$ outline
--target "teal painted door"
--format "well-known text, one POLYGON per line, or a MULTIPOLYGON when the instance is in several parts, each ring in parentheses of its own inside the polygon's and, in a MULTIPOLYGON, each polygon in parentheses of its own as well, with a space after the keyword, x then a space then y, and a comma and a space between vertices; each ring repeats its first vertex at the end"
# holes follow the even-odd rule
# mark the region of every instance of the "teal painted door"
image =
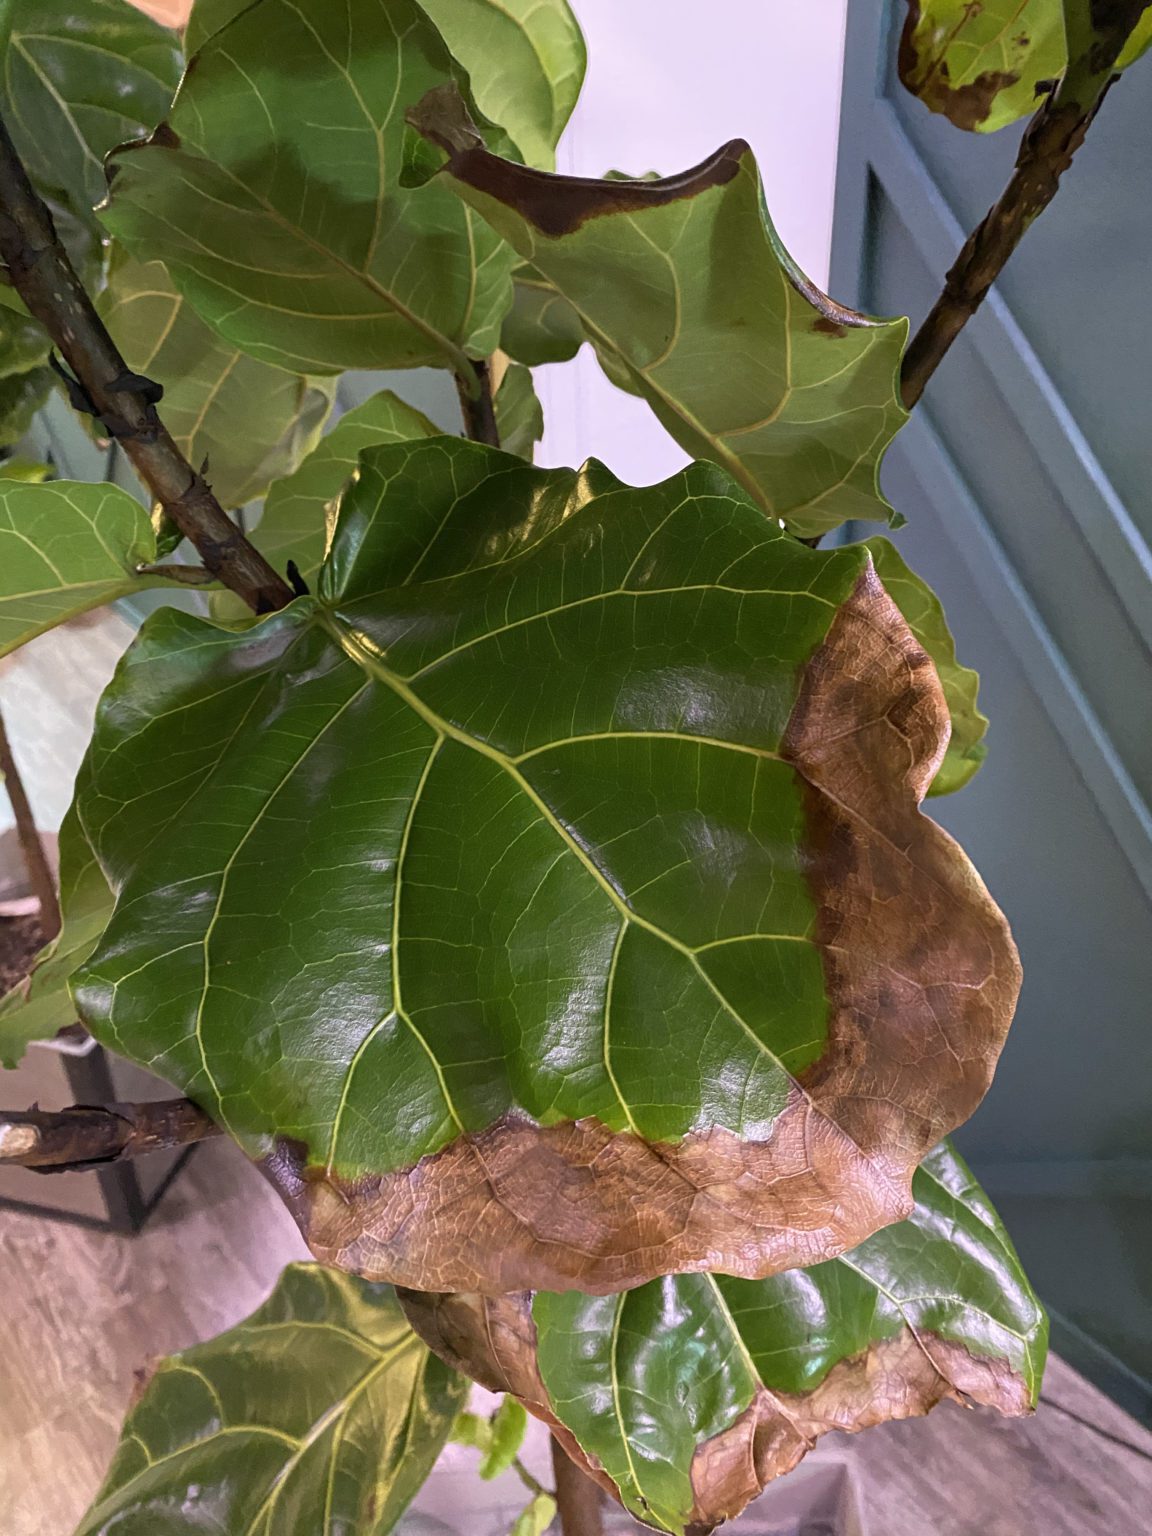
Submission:
MULTIPOLYGON (((1012 919, 1027 973, 1019 1015, 992 1093, 959 1140, 999 1203, 1054 1317, 1056 1344, 1138 1414, 1152 1409, 1152 710, 1152 310, 1147 301, 1147 263, 1152 244, 1152 61, 1115 86, 1056 201, 1029 233, 993 295, 947 358, 885 465, 885 491, 910 520, 900 545, 942 595, 964 659, 983 673, 982 703, 992 719, 988 762, 969 789, 932 809, 963 841, 1012 919)), ((1002 188, 1012 168, 1020 131, 967 135, 927 111, 899 85, 893 65, 904 0, 850 0, 831 291, 868 310, 924 316, 964 238, 1002 188)))

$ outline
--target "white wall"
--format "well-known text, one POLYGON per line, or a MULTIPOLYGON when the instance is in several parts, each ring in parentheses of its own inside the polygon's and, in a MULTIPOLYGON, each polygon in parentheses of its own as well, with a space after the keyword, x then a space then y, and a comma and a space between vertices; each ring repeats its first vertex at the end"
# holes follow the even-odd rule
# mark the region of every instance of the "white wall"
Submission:
MULTIPOLYGON (((746 138, 757 155, 770 208, 781 237, 801 266, 821 285, 827 283, 846 0, 571 0, 589 43, 589 69, 583 95, 559 149, 559 170, 596 176, 611 168, 640 173, 653 169, 669 175, 692 166, 731 137, 746 138)), ((644 404, 612 388, 586 347, 576 362, 537 370, 537 387, 544 404, 548 429, 536 460, 545 465, 578 464, 593 453, 632 483, 651 483, 686 461, 644 404)))

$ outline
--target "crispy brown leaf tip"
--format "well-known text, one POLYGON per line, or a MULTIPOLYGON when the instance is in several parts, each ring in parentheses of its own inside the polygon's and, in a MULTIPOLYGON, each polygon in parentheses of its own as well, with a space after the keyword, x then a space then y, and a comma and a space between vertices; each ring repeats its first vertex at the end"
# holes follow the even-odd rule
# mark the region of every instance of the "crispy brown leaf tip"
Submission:
MULTIPOLYGON (((771 1481, 793 1470, 823 1434, 833 1431, 855 1433, 882 1423, 925 1415, 944 1400, 990 1407, 1010 1417, 1032 1412, 1029 1387, 1004 1359, 977 1356, 937 1335, 907 1328, 864 1352, 838 1362, 812 1390, 800 1393, 774 1393, 761 1385, 751 1405, 726 1429, 696 1446, 691 1465, 694 1506, 687 1536, 704 1536, 724 1522, 735 1518, 771 1481)), ((443 1360, 493 1391, 510 1392, 550 1428, 581 1467, 617 1499, 620 1491, 602 1467, 583 1453, 574 1437, 558 1420, 539 1371, 530 1293, 491 1298, 469 1295, 436 1295, 402 1291, 399 1298, 412 1327, 443 1360)))
POLYGON ((695 167, 674 177, 646 179, 570 177, 537 171, 489 153, 455 85, 444 85, 433 88, 407 115, 409 124, 448 155, 446 168, 452 176, 516 210, 544 235, 555 237, 571 234, 588 220, 613 213, 636 211, 689 199, 708 188, 724 184, 737 175, 742 157, 751 153, 745 140, 732 140, 695 167))
POLYGON ((511 1113, 408 1169, 353 1181, 309 1165, 306 1149, 282 1142, 265 1166, 290 1205, 317 1259, 365 1276, 424 1290, 499 1293, 530 1288, 608 1294, 669 1273, 714 1270, 755 1279, 834 1257, 911 1211, 911 1177, 928 1150, 972 1113, 986 1090, 1012 1015, 1020 980, 1018 959, 1004 919, 954 840, 918 810, 948 742, 949 716, 934 669, 869 566, 804 671, 785 742, 806 800, 808 869, 829 1008, 826 1049, 798 1076, 768 1138, 752 1142, 718 1126, 689 1134, 676 1144, 649 1142, 591 1119, 545 1126, 511 1113))

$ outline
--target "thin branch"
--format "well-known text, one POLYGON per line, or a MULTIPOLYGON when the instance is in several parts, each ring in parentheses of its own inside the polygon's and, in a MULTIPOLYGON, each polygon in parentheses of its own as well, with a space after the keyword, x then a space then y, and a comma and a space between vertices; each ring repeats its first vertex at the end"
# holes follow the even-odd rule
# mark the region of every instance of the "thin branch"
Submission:
POLYGON ((33 894, 39 905, 39 922, 44 943, 55 938, 61 928, 61 916, 55 878, 36 824, 33 812, 8 739, 2 718, 0 718, 0 773, 11 805, 23 859, 33 894))
POLYGON ((201 1108, 185 1098, 144 1104, 114 1104, 100 1107, 76 1106, 60 1111, 0 1111, 0 1166, 21 1166, 43 1172, 65 1172, 135 1157, 154 1151, 180 1148, 219 1134, 220 1129, 201 1108))
POLYGON ((75 378, 69 394, 82 409, 91 409, 121 446, 150 492, 197 549, 207 569, 259 613, 277 610, 293 600, 292 590, 228 518, 204 477, 189 464, 156 413, 154 385, 131 372, 82 286, 55 231, 51 215, 33 187, 4 122, 0 121, 0 256, 27 310, 42 324, 75 378))
POLYGON ((562 1536, 603 1536, 602 1497, 599 1487, 570 1457, 554 1435, 551 1440, 553 1467, 556 1487, 555 1493, 562 1536))
POLYGON ((1055 196, 1063 173, 1067 170, 1115 77, 1115 64, 1129 36, 1148 5, 1148 0, 1090 0, 1090 6, 1067 7, 1069 64, 1064 75, 1031 122, 1020 145, 1014 172, 1003 194, 968 239, 946 278, 943 292, 909 346, 904 359, 901 380, 904 405, 909 409, 918 402, 928 381, 971 316, 976 312, 1028 228, 1055 196))
POLYGON ((471 364, 475 377, 474 381, 469 381, 457 375, 457 385, 467 435, 470 439, 499 448, 500 440, 495 414, 492 380, 489 364, 483 361, 475 361, 471 364))

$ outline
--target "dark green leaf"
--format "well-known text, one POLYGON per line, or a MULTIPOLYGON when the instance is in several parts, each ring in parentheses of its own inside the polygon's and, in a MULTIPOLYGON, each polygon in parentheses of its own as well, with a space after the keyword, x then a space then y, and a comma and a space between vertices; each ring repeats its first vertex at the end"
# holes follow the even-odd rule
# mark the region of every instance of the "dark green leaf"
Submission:
POLYGON ((482 356, 494 349, 511 295, 511 254, 442 182, 414 188, 400 185, 406 157, 405 109, 430 87, 460 75, 435 28, 414 0, 347 0, 257 0, 206 40, 186 75, 166 124, 148 146, 117 157, 105 224, 140 260, 162 258, 181 293, 228 341, 262 360, 302 374, 429 364, 466 369, 465 355, 482 356))
POLYGON ((114 900, 73 807, 65 818, 60 831, 60 901, 63 918, 62 932, 40 952, 31 975, 0 1000, 0 1065, 15 1068, 29 1043, 52 1038, 59 1030, 75 1022, 76 1013, 67 985, 75 966, 87 958, 111 914, 114 900))
POLYGON ((316 594, 237 632, 167 609, 146 622, 101 704, 79 812, 118 897, 117 913, 75 987, 83 1019, 103 1038, 181 1086, 270 1164, 320 1258, 427 1289, 618 1288, 676 1269, 716 1265, 754 1276, 830 1257, 907 1211, 915 1165, 982 1097, 1014 1006, 1019 970, 1005 924, 960 851, 918 809, 948 727, 937 676, 876 579, 866 549, 809 550, 783 533, 713 465, 695 465, 656 488, 625 488, 602 468, 543 471, 475 443, 443 438, 368 449, 346 494, 316 594), (154 816, 173 791, 158 762, 180 764, 181 812, 158 838, 154 816))
MULTIPOLYGON (((47 400, 55 382, 53 373, 47 366, 0 376, 0 449, 18 443, 28 430, 36 413, 47 400)), ((0 592, 6 584, 5 575, 0 575, 0 592)))
MULTIPOLYGON (((278 571, 283 571, 292 559, 306 582, 312 584, 323 558, 335 502, 353 474, 361 451, 376 445, 440 435, 440 430, 425 415, 390 391, 382 391, 341 417, 294 473, 272 484, 252 540, 278 571)), ((249 611, 233 593, 219 592, 211 602, 217 618, 247 618, 249 611)))
MULTIPOLYGON (((1070 0, 959 0, 911 0, 900 47, 900 77, 904 85, 933 111, 943 113, 958 127, 983 132, 993 131, 1037 111, 1046 85, 1062 76, 1068 61, 1064 14, 1070 0)), ((1152 42, 1152 10, 1145 10, 1118 62, 1120 70, 1141 56, 1152 42)))
POLYGON ((572 305, 612 380, 647 400, 670 434, 691 454, 719 462, 768 511, 802 537, 816 536, 852 519, 887 519, 891 512, 878 491, 877 474, 883 452, 905 418, 896 387, 908 322, 875 320, 833 303, 807 280, 784 250, 767 213, 755 161, 747 144, 735 140, 694 170, 670 179, 627 181, 543 176, 499 159, 485 151, 457 95, 438 90, 413 113, 411 120, 450 156, 442 176, 572 305))
POLYGON ((0 107, 30 173, 41 189, 62 196, 75 214, 86 214, 106 193, 102 159, 116 145, 150 131, 166 112, 181 71, 181 55, 176 36, 122 0, 0 0, 0 57, 3 61, 0 107))
POLYGON ((934 663, 942 685, 951 720, 951 734, 945 756, 928 792, 933 796, 951 793, 963 788, 977 772, 988 753, 983 741, 989 723, 978 707, 979 674, 957 662, 955 644, 939 599, 929 586, 909 568, 893 544, 887 538, 877 537, 864 541, 871 552, 878 575, 916 637, 934 663))
POLYGON ((493 122, 503 126, 529 164, 551 170, 556 144, 579 96, 586 64, 585 42, 566 0, 421 0, 422 6, 436 24, 454 57, 465 67, 478 108, 493 122))
POLYGON ((78 1536, 302 1536, 386 1536, 430 1472, 467 1390, 465 1381, 436 1360, 408 1327, 389 1287, 374 1286, 314 1265, 288 1266, 271 1298, 245 1322, 215 1339, 163 1361, 125 1423, 119 1452, 78 1536))
POLYGON ((753 1282, 722 1275, 670 1276, 616 1296, 592 1297, 574 1293, 494 1298, 403 1295, 405 1310, 430 1343, 490 1387, 517 1392, 541 1417, 558 1422, 632 1513, 664 1532, 701 1531, 737 1514, 770 1480, 791 1470, 821 1435, 926 1413, 944 1398, 981 1403, 1011 1415, 1027 1414, 1038 1400, 1047 1344, 1047 1320, 1002 1226, 959 1156, 945 1143, 929 1156, 912 1181, 917 1206, 909 1219, 887 1228, 839 1259, 753 1282))
POLYGON ((159 577, 141 577, 135 568, 156 559, 155 535, 147 512, 127 492, 113 485, 58 480, 39 485, 0 480, 0 655, 4 655, 40 633, 80 613, 147 587, 172 585, 159 577))
POLYGON ((501 348, 513 358, 530 366, 565 361, 575 356, 585 339, 579 316, 569 303, 534 269, 525 264, 514 271, 514 290, 512 307, 504 321, 501 334, 501 348))
POLYGON ((545 431, 542 408, 534 390, 531 371, 523 365, 514 362, 507 365, 494 400, 498 432, 502 448, 531 461, 536 445, 545 431))
POLYGON ((262 495, 272 480, 289 473, 315 445, 332 404, 334 380, 309 378, 260 363, 222 340, 196 313, 175 288, 161 262, 139 263, 124 255, 113 261, 108 287, 100 298, 100 312, 131 368, 164 386, 162 417, 184 455, 196 466, 208 460, 208 477, 218 498, 226 508, 240 507, 262 495))

